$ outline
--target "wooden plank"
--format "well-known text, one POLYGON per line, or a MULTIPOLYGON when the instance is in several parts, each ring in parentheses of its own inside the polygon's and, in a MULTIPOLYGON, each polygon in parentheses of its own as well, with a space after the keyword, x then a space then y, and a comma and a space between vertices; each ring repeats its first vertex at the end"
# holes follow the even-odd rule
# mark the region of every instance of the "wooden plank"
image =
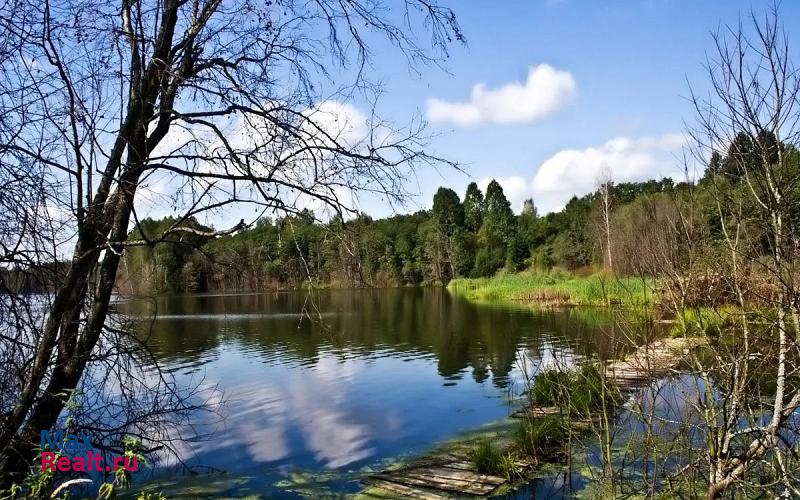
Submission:
POLYGON ((534 406, 536 407, 525 407, 515 412, 510 416, 513 418, 534 418, 552 415, 557 415, 561 413, 561 410, 558 406, 546 407, 534 406))
MULTIPOLYGON (((497 485, 485 483, 471 479, 467 479, 451 477, 442 477, 427 469, 407 470, 402 476, 404 480, 416 480, 426 482, 437 486, 430 486, 443 490, 464 493, 469 493, 475 495, 485 495, 496 489, 497 485)), ((417 484, 421 487, 425 484, 417 484)))
POLYGON ((641 375, 631 374, 624 375, 616 375, 608 378, 611 380, 618 380, 627 381, 625 380, 636 381, 649 380, 651 377, 641 375))
POLYGON ((370 477, 364 480, 363 482, 370 485, 387 491, 396 494, 400 495, 404 498, 409 498, 421 500, 442 500, 448 498, 448 497, 440 495, 430 492, 385 480, 377 479, 370 477))
POLYGON ((475 471, 475 465, 469 462, 459 461, 455 461, 457 462, 452 462, 441 464, 441 467, 445 467, 460 470, 475 471))
POLYGON ((467 481, 424 476, 420 474, 424 469, 420 469, 416 471, 407 470, 400 474, 378 474, 371 477, 410 486, 414 486, 454 492, 463 494, 467 493, 480 496, 486 495, 496 488, 493 486, 481 483, 471 483, 467 481))
POLYGON ((440 455, 441 458, 445 460, 460 461, 469 461, 470 450, 462 450, 460 451, 453 451, 440 455))
POLYGON ((641 388, 642 384, 638 381, 618 381, 615 385, 620 392, 623 392, 641 388))
POLYGON ((483 474, 473 470, 456 470, 443 467, 429 467, 421 470, 424 474, 445 479, 452 479, 483 483, 498 486, 506 482, 505 478, 493 475, 483 474))

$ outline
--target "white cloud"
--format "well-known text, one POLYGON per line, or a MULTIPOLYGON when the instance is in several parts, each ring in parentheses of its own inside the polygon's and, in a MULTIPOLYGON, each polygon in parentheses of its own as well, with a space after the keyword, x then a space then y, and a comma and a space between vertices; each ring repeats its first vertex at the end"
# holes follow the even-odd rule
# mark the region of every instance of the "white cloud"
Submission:
MULTIPOLYGON (((214 120, 214 124, 226 138, 224 142, 206 126, 192 124, 176 125, 152 154, 161 161, 166 160, 178 167, 199 172, 218 174, 243 174, 242 167, 228 160, 228 147, 249 158, 248 168, 258 175, 271 176, 280 181, 304 188, 295 190, 275 185, 267 186, 267 194, 281 199, 289 205, 314 210, 320 218, 327 219, 333 215, 333 209, 320 200, 320 196, 335 200, 343 207, 356 210, 361 206, 353 186, 349 185, 367 181, 351 178, 338 164, 323 169, 320 165, 336 162, 334 154, 326 152, 325 148, 343 147, 353 151, 364 151, 368 146, 380 147, 395 139, 392 133, 383 123, 372 123, 369 117, 356 107, 346 102, 327 100, 301 111, 305 118, 298 130, 301 139, 279 132, 272 121, 239 114, 214 120), (191 162, 177 157, 181 155, 196 155, 214 159, 191 162), (277 159, 286 161, 281 169, 273 172, 270 168, 277 159)), ((210 183, 202 179, 187 180, 167 171, 154 171, 142 184, 137 200, 137 212, 142 216, 160 217, 179 211, 192 203, 191 189, 203 193, 210 183)), ((251 189, 249 183, 214 179, 212 194, 218 199, 230 198, 235 192, 239 199, 257 199, 261 194, 251 189)), ((223 217, 220 212, 214 217, 235 220, 240 217, 223 217)))
POLYGON ((518 123, 527 123, 542 119, 554 113, 566 104, 574 97, 576 90, 575 81, 569 72, 558 70, 546 64, 541 64, 530 68, 526 82, 510 82, 496 89, 487 89, 485 83, 478 83, 472 89, 470 100, 466 102, 451 102, 435 98, 427 100, 427 118, 432 122, 446 122, 462 126, 471 126, 483 123, 511 124, 518 123))
MULTIPOLYGON (((615 182, 641 181, 654 178, 671 177, 677 180, 683 180, 682 168, 675 156, 685 143, 685 137, 680 134, 666 134, 661 136, 636 138, 617 137, 599 146, 582 149, 571 149, 559 151, 541 164, 531 181, 519 176, 503 177, 496 178, 501 185, 513 208, 518 211, 526 198, 533 198, 539 214, 561 209, 572 196, 580 196, 593 192, 604 169, 608 169, 615 182)), ((487 178, 478 183, 484 188, 491 179, 487 178)))
POLYGON ((303 113, 313 121, 315 127, 311 129, 310 122, 305 122, 309 135, 318 136, 316 126, 339 143, 354 146, 367 139, 370 134, 367 117, 358 109, 349 103, 333 100, 328 100, 321 103, 303 113))

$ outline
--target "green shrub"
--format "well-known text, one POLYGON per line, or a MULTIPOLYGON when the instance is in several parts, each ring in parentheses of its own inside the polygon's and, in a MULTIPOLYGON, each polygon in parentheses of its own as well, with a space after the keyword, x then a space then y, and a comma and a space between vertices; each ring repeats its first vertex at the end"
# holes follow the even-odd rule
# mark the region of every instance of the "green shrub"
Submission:
MULTIPOLYGON (((38 465, 41 460, 41 455, 38 455, 29 471, 28 475, 23 478, 21 484, 14 483, 7 489, 0 489, 0 500, 55 498, 65 499, 73 497, 70 488, 79 484, 83 479, 72 479, 55 475, 51 470, 42 471, 38 465)), ((96 497, 97 500, 110 500, 116 498, 120 489, 131 488, 131 473, 122 467, 114 471, 112 482, 104 482, 99 486, 96 497)), ((145 460, 141 452, 141 442, 137 439, 127 436, 122 439, 124 455, 127 459, 137 458, 138 462, 143 464, 145 460)), ((163 500, 167 498, 159 493, 149 492, 142 492, 137 496, 137 500, 163 500)))

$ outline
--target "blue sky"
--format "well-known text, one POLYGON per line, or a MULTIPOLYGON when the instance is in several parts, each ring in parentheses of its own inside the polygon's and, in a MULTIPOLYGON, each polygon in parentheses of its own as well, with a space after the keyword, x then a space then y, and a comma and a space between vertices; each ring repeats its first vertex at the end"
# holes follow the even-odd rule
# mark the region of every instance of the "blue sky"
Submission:
MULTIPOLYGON (((408 206, 394 206, 375 196, 363 195, 354 203, 345 187, 335 193, 345 204, 377 217, 429 208, 438 186, 450 187, 463 197, 468 182, 475 181, 484 188, 493 177, 501 183, 515 211, 530 197, 541 214, 560 209, 572 196, 588 194, 608 175, 615 183, 668 177, 684 181, 685 128, 694 121, 689 85, 702 94, 706 90, 706 56, 714 50, 711 33, 746 18, 752 9, 763 14, 771 2, 663 0, 439 0, 454 8, 468 45, 453 45, 443 70, 434 66, 411 72, 401 53, 378 34, 369 42, 372 52, 369 80, 383 84, 376 116, 399 126, 427 119, 427 133, 435 135, 427 151, 459 163, 465 170, 420 168, 405 188, 414 195, 408 206)), ((312 113, 318 125, 330 127, 329 133, 363 147, 371 105, 358 94, 349 97, 336 92, 353 81, 352 69, 339 70, 332 65, 333 79, 318 87, 329 96, 303 112, 312 113)), ((147 190, 153 195, 140 203, 142 215, 162 216, 173 212, 168 196, 175 188, 173 181, 154 178, 147 190)), ((210 213, 204 222, 224 226, 243 218, 250 223, 262 213, 251 206, 236 206, 222 214, 210 213)), ((794 26, 800 18, 800 2, 785 1, 780 10, 792 46, 794 26)), ((320 202, 296 193, 288 202, 314 210, 323 221, 331 214, 320 202)), ((235 141, 247 147, 259 133, 240 122, 231 124, 235 141)), ((176 131, 163 145, 165 152, 188 141, 187 132, 176 131)), ((689 165, 691 178, 703 165, 689 165)), ((381 129, 377 141, 392 135, 381 129)), ((396 7, 395 0, 387 0, 385 6, 396 7)), ((419 36, 427 36, 419 26, 419 36)))
MULTIPOLYGON (((658 0, 594 2, 571 0, 493 2, 473 0, 452 3, 467 39, 468 47, 453 47, 445 72, 432 68, 414 76, 398 59, 375 54, 374 74, 386 84, 379 111, 402 124, 416 114, 429 118, 429 132, 440 134, 431 145, 433 151, 466 165, 467 175, 447 170, 418 172, 419 183, 408 188, 419 195, 407 211, 429 206, 439 184, 451 187, 462 195, 471 179, 483 184, 498 177, 517 210, 525 197, 532 197, 541 212, 557 209, 572 195, 591 191, 598 177, 609 171, 614 180, 621 181, 681 175, 681 134, 692 117, 687 81, 702 91, 705 81, 703 64, 712 44, 710 32, 725 24, 736 23, 741 15, 768 6, 746 2, 702 2, 658 0), (474 85, 483 84, 484 91, 476 102, 470 102, 474 85), (538 68, 536 76, 528 83, 529 71, 538 68), (438 108, 429 104, 432 98, 440 101, 438 108)), ((792 37, 792 20, 799 20, 800 5, 786 1, 781 10, 792 37)), ((389 208, 368 200, 362 207, 372 215, 388 215, 389 208)))

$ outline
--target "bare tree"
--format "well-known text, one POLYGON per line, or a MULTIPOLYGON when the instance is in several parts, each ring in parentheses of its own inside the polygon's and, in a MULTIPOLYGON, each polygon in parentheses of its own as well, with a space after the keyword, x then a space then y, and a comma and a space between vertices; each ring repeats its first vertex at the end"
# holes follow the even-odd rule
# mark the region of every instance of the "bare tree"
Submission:
POLYGON ((602 246, 605 246, 605 259, 609 270, 613 271, 611 223, 613 203, 613 182, 611 170, 607 165, 604 165, 596 181, 598 188, 597 194, 599 198, 601 215, 601 221, 604 241, 602 246))
MULTIPOLYGON (((133 339, 107 321, 118 268, 125 249, 133 245, 151 245, 190 229, 184 221, 237 204, 250 204, 263 212, 295 213, 312 203, 329 207, 335 214, 356 213, 352 193, 373 193, 394 204, 406 200, 403 182, 418 164, 439 165, 444 161, 425 152, 426 139, 420 122, 399 129, 371 114, 358 113, 348 102, 355 96, 370 104, 381 90, 368 80, 372 41, 388 40, 414 70, 439 61, 451 40, 464 41, 453 13, 433 0, 406 0, 390 10, 379 1, 121 0, 117 3, 77 0, 32 2, 9 0, 0 3, 0 190, 3 269, 34 270, 67 259, 65 268, 53 268, 44 297, 22 294, 3 283, 0 433, 0 463, 5 474, 22 470, 33 455, 39 431, 55 426, 71 395, 86 379, 101 354, 133 339), (133 242, 128 238, 148 203, 174 209, 177 222, 161 235, 133 242), (432 37, 424 44, 412 35, 421 24, 432 37)), ((208 236, 243 228, 243 223, 208 236)))
POLYGON ((639 395, 628 414, 641 430, 617 444, 631 451, 636 438, 666 440, 661 450, 644 448, 633 457, 662 471, 665 483, 647 470, 638 475, 624 474, 625 457, 616 462, 621 483, 642 484, 649 494, 668 488, 691 497, 703 495, 710 499, 744 496, 800 496, 800 463, 797 458, 800 361, 797 266, 800 255, 798 228, 800 221, 800 153, 797 148, 800 131, 800 74, 790 58, 791 49, 776 6, 763 15, 752 13, 744 22, 714 34, 715 49, 707 65, 709 84, 707 93, 691 93, 698 120, 689 132, 694 142, 690 153, 704 166, 716 151, 724 151, 698 183, 678 186, 674 191, 640 199, 617 210, 611 222, 617 271, 653 278, 661 312, 675 317, 672 332, 706 336, 711 348, 689 355, 689 373, 669 381, 661 380, 639 395))
POLYGON ((707 66, 710 86, 708 95, 693 92, 692 100, 697 113, 697 125, 691 130, 697 157, 705 162, 715 150, 728 151, 723 175, 711 175, 708 187, 715 201, 724 258, 709 262, 707 276, 721 276, 719 287, 725 287, 740 311, 732 328, 738 334, 732 344, 719 343, 712 365, 697 362, 703 382, 696 405, 699 415, 704 415, 708 448, 702 459, 708 482, 707 498, 719 498, 733 487, 759 488, 751 475, 757 470, 776 482, 761 487, 798 495, 796 469, 792 469, 794 446, 784 433, 793 433, 789 418, 800 406, 800 386, 795 382, 798 371, 798 293, 795 269, 798 262, 797 192, 800 170, 795 146, 800 138, 800 74, 792 62, 790 45, 776 5, 765 15, 752 13, 745 23, 726 28, 714 35, 715 49, 707 66), (752 312, 756 304, 763 313, 752 312))

